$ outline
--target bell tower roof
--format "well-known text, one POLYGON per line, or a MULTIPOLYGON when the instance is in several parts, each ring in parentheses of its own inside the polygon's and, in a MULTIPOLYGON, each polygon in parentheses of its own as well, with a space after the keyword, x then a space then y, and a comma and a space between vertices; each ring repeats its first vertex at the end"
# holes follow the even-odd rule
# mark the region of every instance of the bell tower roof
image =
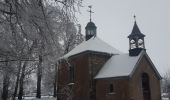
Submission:
POLYGON ((90 10, 88 11, 90 14, 90 20, 87 24, 85 28, 86 30, 86 34, 85 38, 86 36, 86 41, 93 37, 96 37, 96 30, 97 28, 95 24, 94 23, 93 21, 92 23, 91 14, 93 13, 95 13, 91 10, 92 6, 88 6, 90 10))
POLYGON ((91 22, 88 22, 85 28, 85 29, 90 28, 97 28, 95 24, 94 23, 90 21, 91 22))
POLYGON ((147 50, 145 48, 144 39, 145 35, 142 33, 141 32, 136 22, 136 16, 134 16, 135 21, 134 24, 131 34, 128 36, 129 40, 129 55, 132 56, 138 56, 138 54, 143 50, 147 50))
POLYGON ((137 24, 136 20, 136 16, 134 14, 134 21, 135 19, 134 24, 131 34, 127 37, 129 38, 136 37, 136 36, 140 37, 144 37, 146 36, 142 33, 141 32, 137 24))
POLYGON ((141 32, 137 24, 136 20, 135 20, 133 28, 131 34, 127 37, 130 38, 135 36, 144 37, 146 36, 142 33, 141 32))

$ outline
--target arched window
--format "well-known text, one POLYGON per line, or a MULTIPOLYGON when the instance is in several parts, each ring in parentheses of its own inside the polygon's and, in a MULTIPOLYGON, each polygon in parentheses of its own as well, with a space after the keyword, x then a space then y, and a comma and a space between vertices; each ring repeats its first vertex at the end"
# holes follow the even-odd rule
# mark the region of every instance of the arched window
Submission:
POLYGON ((74 76, 75 72, 75 71, 74 67, 76 66, 72 65, 70 66, 69 67, 69 81, 72 82, 74 81, 75 74, 74 76))
POLYGON ((143 100, 150 100, 150 90, 149 77, 147 73, 142 73, 142 88, 143 96, 143 100))
POLYGON ((109 89, 110 94, 111 93, 115 92, 114 89, 114 88, 113 84, 110 84, 109 89))

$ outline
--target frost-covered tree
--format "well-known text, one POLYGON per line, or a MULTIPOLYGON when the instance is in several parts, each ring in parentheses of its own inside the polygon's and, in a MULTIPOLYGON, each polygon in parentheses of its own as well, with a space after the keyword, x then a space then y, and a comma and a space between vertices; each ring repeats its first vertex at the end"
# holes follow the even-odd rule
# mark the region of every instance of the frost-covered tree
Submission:
POLYGON ((170 86, 170 71, 167 71, 163 76, 163 80, 162 78, 161 84, 162 92, 166 93, 169 92, 170 92, 170 89, 168 92, 168 86, 170 86))
MULTIPOLYGON (((46 58, 51 64, 55 64, 56 60, 59 56, 63 55, 63 46, 66 46, 60 43, 64 40, 66 45, 70 45, 68 39, 61 39, 66 32, 66 26, 68 26, 67 20, 71 23, 73 23, 75 19, 74 13, 78 10, 79 6, 81 6, 82 0, 24 0, 1 0, 0 3, 0 54, 2 59, 2 63, 4 61, 11 64, 14 66, 6 66, 2 64, 0 68, 4 73, 2 79, 5 79, 0 83, 4 83, 2 87, 2 93, 5 94, 2 98, 3 100, 7 100, 8 96, 9 87, 9 83, 14 83, 13 86, 13 100, 15 100, 16 95, 19 94, 18 97, 21 100, 24 93, 24 83, 27 77, 34 72, 34 74, 37 70, 37 97, 40 98, 41 96, 41 80, 44 70, 43 66, 47 67, 44 63, 46 58), (15 75, 13 82, 11 82, 11 78, 7 73, 15 75), (4 71, 9 68, 12 69, 10 72, 4 71), (8 76, 8 78, 5 77, 8 76)), ((70 37, 74 37, 76 32, 73 24, 73 30, 67 30, 67 35, 70 39, 70 37), (75 32, 71 32, 74 30, 75 32)), ((69 49, 67 47, 67 51, 70 50, 70 46, 69 49)))

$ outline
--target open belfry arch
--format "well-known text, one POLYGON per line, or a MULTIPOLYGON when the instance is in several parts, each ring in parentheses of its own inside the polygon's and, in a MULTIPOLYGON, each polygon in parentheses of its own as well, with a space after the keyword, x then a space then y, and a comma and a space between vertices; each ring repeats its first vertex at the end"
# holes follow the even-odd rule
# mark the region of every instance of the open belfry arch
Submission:
POLYGON ((129 53, 123 53, 108 44, 102 40, 97 36, 97 28, 94 22, 92 22, 91 15, 92 11, 90 5, 90 21, 87 23, 85 36, 86 40, 77 46, 72 50, 60 58, 59 62, 57 91, 58 93, 57 99, 60 100, 161 100, 160 83, 161 77, 159 73, 148 55, 145 48, 144 38, 145 36, 140 30, 135 19, 134 25, 131 34, 128 36, 129 40, 129 53))

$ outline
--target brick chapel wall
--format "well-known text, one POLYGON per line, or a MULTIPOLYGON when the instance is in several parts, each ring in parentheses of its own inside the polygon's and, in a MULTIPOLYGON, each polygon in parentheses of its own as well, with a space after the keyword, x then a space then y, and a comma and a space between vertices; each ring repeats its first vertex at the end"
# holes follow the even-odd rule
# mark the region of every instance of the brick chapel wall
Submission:
POLYGON ((89 78, 88 69, 89 71, 88 64, 88 55, 86 55, 82 54, 84 55, 79 55, 79 56, 72 59, 71 60, 72 64, 74 64, 75 68, 75 79, 74 83, 75 81, 74 93, 75 97, 73 98, 76 100, 88 100, 89 95, 87 91, 88 91, 89 85, 89 81, 88 83, 89 78))
POLYGON ((60 63, 58 67, 58 75, 57 79, 58 77, 57 81, 58 79, 57 86, 57 94, 58 92, 57 97, 61 99, 57 99, 59 100, 67 100, 65 98, 67 94, 66 93, 64 89, 67 88, 68 80, 68 68, 67 64, 63 61, 61 62, 60 63))
POLYGON ((112 55, 104 55, 100 54, 90 53, 89 56, 89 67, 91 68, 92 74, 93 79, 96 75, 106 62, 111 56, 112 55))
MULTIPOLYGON (((100 69, 104 63, 108 60, 110 56, 99 55, 91 53, 84 53, 71 58, 70 60, 69 58, 69 63, 75 67, 74 83, 75 83, 73 87, 72 86, 74 93, 73 91, 74 99, 75 100, 90 100, 90 92, 95 90, 92 89, 95 89, 93 85, 95 85, 95 82, 93 80, 94 77, 100 69)), ((64 87, 60 87, 62 86, 67 85, 69 82, 68 75, 68 65, 63 61, 60 65, 59 76, 58 80, 59 86, 60 86, 59 91, 64 87)), ((61 100, 66 100, 64 99, 63 99, 61 100)))
POLYGON ((140 61, 139 65, 131 79, 129 85, 129 92, 127 93, 131 93, 128 95, 130 96, 130 100, 143 100, 142 87, 142 83, 141 76, 143 72, 144 74, 144 72, 148 74, 149 78, 150 88, 151 96, 151 100, 161 100, 161 95, 160 84, 160 80, 158 80, 153 69, 150 67, 152 66, 148 60, 147 60, 145 56, 141 59, 141 63, 140 61))
POLYGON ((128 83, 129 81, 125 79, 124 80, 120 79, 122 80, 118 79, 114 79, 108 78, 110 79, 102 79, 96 80, 96 98, 97 96, 96 100, 129 100, 127 99, 128 97, 128 83), (113 91, 115 92, 110 93, 110 87, 109 87, 112 83, 113 85, 113 89, 114 89, 113 91))
POLYGON ((152 66, 149 62, 145 57, 143 57, 140 62, 139 65, 131 79, 116 79, 112 78, 104 79, 97 79, 96 82, 96 95, 97 99, 95 100, 143 100, 142 85, 141 74, 144 72, 148 74, 149 75, 150 83, 151 100, 161 100, 160 80, 158 80, 155 74, 155 73, 151 67, 152 66), (113 94, 109 93, 109 85, 112 84, 113 84, 115 91, 115 93, 113 94))
MULTIPOLYGON (((71 65, 74 65, 75 69, 74 67, 74 84, 71 89, 72 89, 73 96, 74 100, 88 100, 89 95, 87 91, 88 91, 89 85, 89 81, 88 83, 89 78, 88 71, 89 70, 88 67, 88 55, 86 55, 82 54, 68 60, 71 65)), ((60 65, 61 68, 60 68, 59 72, 58 85, 62 87, 58 88, 58 91, 61 91, 63 87, 64 84, 66 86, 69 82, 69 74, 68 74, 69 72, 67 67, 69 66, 63 61, 60 65)), ((64 97, 59 100, 66 100, 67 96, 64 97)))
POLYGON ((75 92, 74 90, 76 97, 75 97, 76 99, 74 100, 90 100, 90 96, 95 92, 95 88, 94 86, 95 84, 94 77, 103 65, 109 58, 111 56, 105 55, 101 55, 91 52, 90 53, 84 54, 80 56, 76 57, 72 59, 71 60, 75 66, 76 70, 75 71, 75 83, 78 85, 75 85, 75 92))
POLYGON ((89 79, 90 87, 89 85, 90 91, 89 92, 90 96, 90 100, 97 100, 95 99, 96 97, 96 82, 94 78, 96 75, 100 70, 106 62, 111 56, 112 55, 107 55, 100 53, 101 54, 97 53, 90 53, 89 56, 89 71, 90 81, 89 79))

